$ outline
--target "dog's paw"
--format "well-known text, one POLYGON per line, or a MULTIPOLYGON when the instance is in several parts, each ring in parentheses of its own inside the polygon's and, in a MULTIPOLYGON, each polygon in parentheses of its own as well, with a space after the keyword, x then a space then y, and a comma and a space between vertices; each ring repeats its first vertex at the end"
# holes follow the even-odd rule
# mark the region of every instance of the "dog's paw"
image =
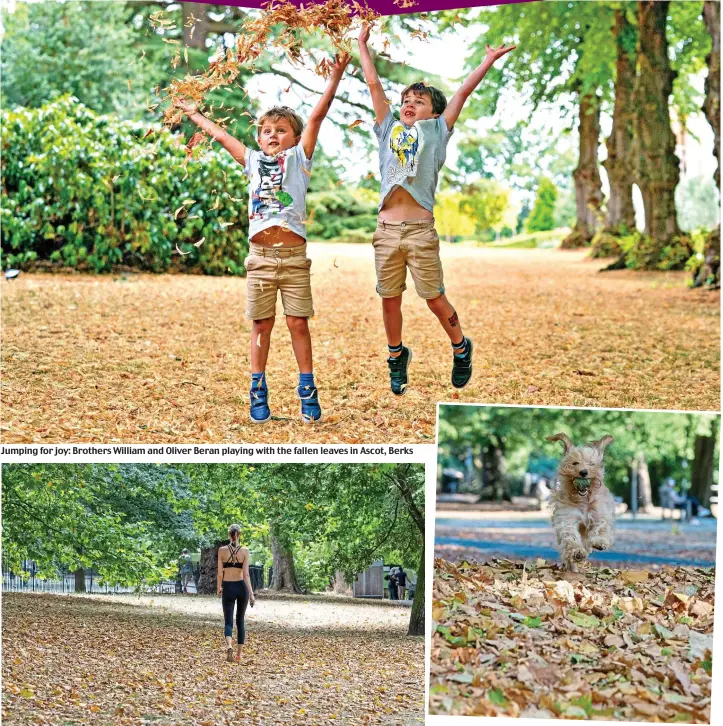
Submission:
POLYGON ((588 552, 583 548, 576 547, 574 548, 571 547, 565 552, 564 557, 564 561, 568 563, 577 562, 581 562, 585 560, 588 556, 588 552))
POLYGON ((606 539, 601 537, 597 537, 590 540, 590 545, 592 549, 599 550, 608 550, 610 547, 610 542, 606 539))

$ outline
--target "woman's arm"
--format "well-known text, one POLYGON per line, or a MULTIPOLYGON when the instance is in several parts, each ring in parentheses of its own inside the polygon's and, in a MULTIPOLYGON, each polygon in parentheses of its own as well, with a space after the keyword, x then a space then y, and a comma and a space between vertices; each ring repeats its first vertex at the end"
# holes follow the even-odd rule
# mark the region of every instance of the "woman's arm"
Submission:
POLYGON ((179 100, 174 104, 183 111, 192 122, 218 142, 225 148, 238 163, 245 165, 247 147, 241 142, 212 121, 201 114, 195 105, 182 100, 179 100))
POLYGON ((255 597, 253 591, 250 580, 249 565, 250 552, 249 552, 248 548, 244 548, 243 578, 245 582, 249 592, 249 601, 252 605, 255 600, 255 597))
POLYGON ((222 595, 223 565, 223 562, 221 552, 221 547, 218 551, 217 572, 217 593, 219 597, 222 595))

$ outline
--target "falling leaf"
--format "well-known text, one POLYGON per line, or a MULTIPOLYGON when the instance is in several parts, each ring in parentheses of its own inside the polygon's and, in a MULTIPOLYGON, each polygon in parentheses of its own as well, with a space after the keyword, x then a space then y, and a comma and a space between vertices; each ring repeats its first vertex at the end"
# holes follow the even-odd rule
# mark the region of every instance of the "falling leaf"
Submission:
POLYGON ((198 241, 194 243, 194 245, 197 249, 198 248, 204 243, 205 239, 205 236, 198 241))

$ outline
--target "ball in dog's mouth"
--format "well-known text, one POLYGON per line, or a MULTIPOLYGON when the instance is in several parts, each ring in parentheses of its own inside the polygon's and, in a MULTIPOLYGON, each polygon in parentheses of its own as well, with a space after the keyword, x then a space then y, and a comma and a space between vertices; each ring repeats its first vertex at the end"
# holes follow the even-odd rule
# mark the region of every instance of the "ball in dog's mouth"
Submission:
POLYGON ((587 478, 574 478, 573 483, 575 487, 579 493, 583 494, 587 492, 591 485, 591 479, 587 478))

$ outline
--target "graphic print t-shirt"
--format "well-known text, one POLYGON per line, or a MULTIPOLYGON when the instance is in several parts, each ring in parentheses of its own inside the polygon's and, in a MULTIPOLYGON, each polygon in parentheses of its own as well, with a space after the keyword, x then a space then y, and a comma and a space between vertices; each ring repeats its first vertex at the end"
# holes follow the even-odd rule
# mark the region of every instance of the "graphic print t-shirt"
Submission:
POLYGON ((379 157, 381 177, 381 196, 379 206, 380 211, 389 195, 397 185, 410 193, 419 205, 432 213, 439 171, 445 163, 447 143, 453 131, 448 130, 443 117, 418 121, 410 127, 396 119, 390 111, 380 124, 374 124, 374 130, 379 142, 379 157))
POLYGON ((276 226, 284 227, 306 239, 306 195, 309 184, 312 160, 306 158, 302 143, 273 156, 267 155, 260 151, 248 149, 245 171, 249 178, 249 239, 264 230, 276 226))

